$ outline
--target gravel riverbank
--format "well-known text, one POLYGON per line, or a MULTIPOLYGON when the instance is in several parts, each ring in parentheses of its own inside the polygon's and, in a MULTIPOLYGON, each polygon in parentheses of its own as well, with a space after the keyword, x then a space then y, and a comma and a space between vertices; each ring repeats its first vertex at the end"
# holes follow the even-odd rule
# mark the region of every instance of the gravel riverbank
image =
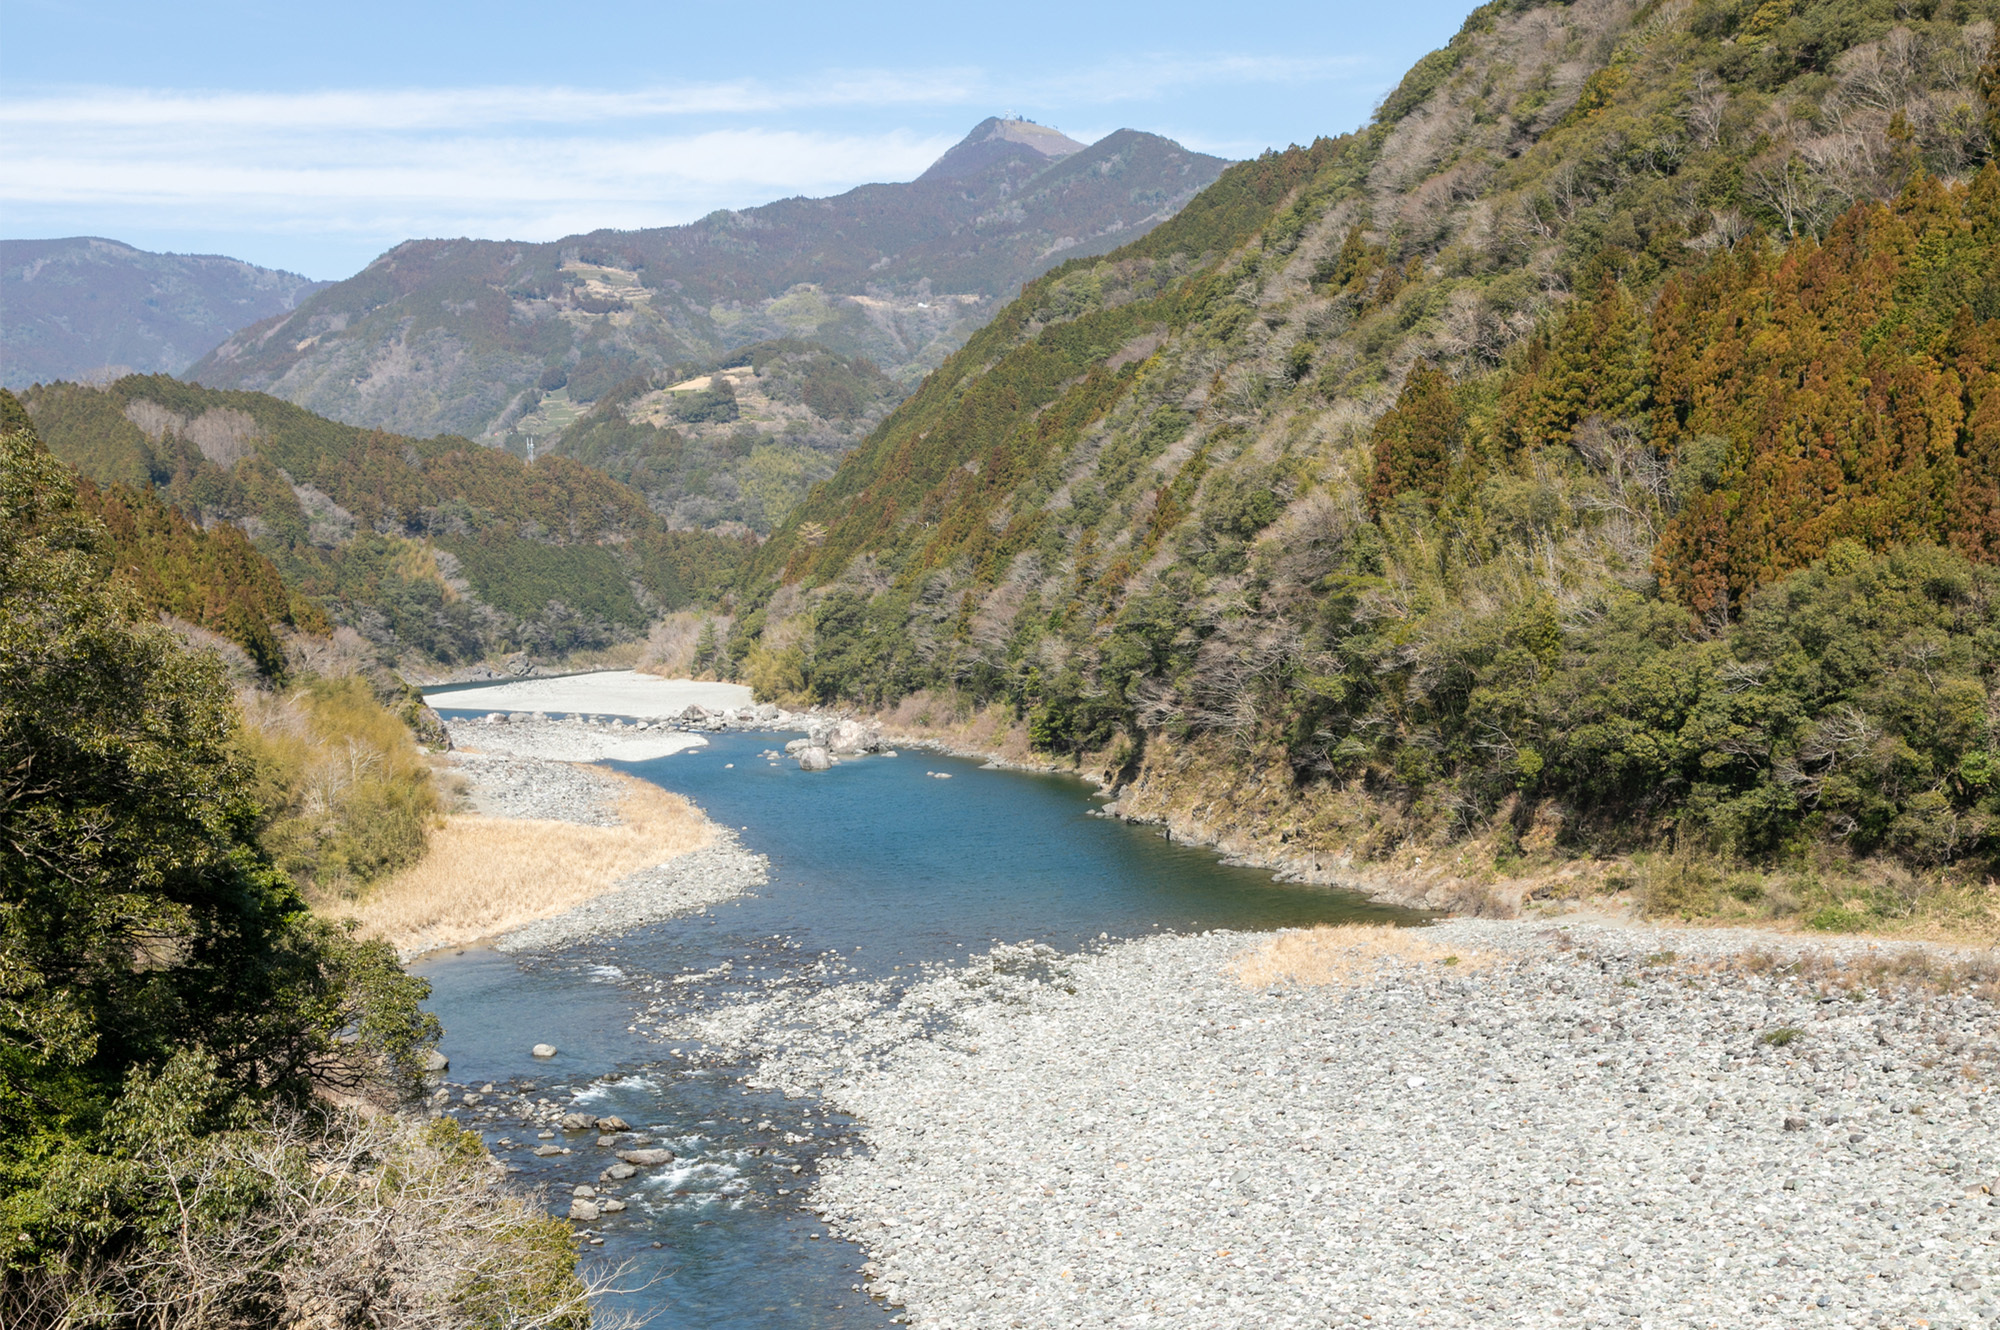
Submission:
POLYGON ((1928 991, 1869 977, 1867 964, 1903 947, 1714 931, 1457 921, 1414 932, 1459 958, 1359 964, 1346 985, 1249 989, 1229 971, 1233 959, 1266 939, 1237 933, 1143 939, 1077 959, 1015 946, 898 991, 880 983, 795 991, 708 1013, 676 1031, 760 1059, 756 1080, 828 1099, 864 1121, 867 1151, 830 1163, 812 1196, 831 1228, 869 1249, 873 1289, 923 1327, 1320 1327, 1332 1325, 1989 1326, 2000 1320, 2000 1053, 1991 997, 1928 991))
MULTIPOLYGON (((453 721, 448 726, 454 746, 449 761, 468 784, 467 798, 473 812, 501 819, 539 819, 605 827, 619 824, 618 801, 626 795, 626 781, 610 771, 585 764, 606 757, 630 757, 629 747, 644 740, 660 750, 643 756, 662 756, 707 742, 701 735, 665 729, 640 732, 639 739, 624 738, 630 728, 580 722, 547 720, 524 724, 453 721)), ((710 844, 620 878, 610 890, 565 912, 504 933, 493 945, 504 952, 549 950, 600 937, 613 936, 754 891, 768 880, 768 859, 744 849, 733 830, 710 823, 710 844)))

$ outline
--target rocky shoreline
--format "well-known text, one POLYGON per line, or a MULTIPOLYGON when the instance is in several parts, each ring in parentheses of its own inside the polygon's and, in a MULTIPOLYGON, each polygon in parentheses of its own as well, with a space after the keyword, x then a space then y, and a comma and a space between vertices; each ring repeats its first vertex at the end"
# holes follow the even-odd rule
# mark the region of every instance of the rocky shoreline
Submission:
POLYGON ((1269 935, 1150 937, 1077 958, 1022 944, 932 975, 900 994, 878 984, 786 993, 705 1014, 680 1031, 760 1060, 753 1082, 818 1096, 863 1120, 866 1151, 830 1163, 812 1197, 830 1227, 867 1248, 871 1289, 922 1327, 1464 1325, 1988 1326, 2000 1320, 2000 1079, 1991 955, 1856 941, 1807 944, 1783 934, 1458 920, 1409 933, 1451 961, 1387 961, 1342 985, 1246 987, 1231 962, 1269 935), (1956 965, 1956 992, 1934 987, 1956 965))

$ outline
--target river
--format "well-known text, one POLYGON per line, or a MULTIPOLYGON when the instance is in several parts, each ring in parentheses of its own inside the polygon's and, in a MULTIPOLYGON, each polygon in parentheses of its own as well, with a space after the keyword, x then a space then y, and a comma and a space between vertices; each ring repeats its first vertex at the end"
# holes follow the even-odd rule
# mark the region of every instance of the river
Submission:
MULTIPOLYGON (((724 1002, 774 981, 824 983, 916 979, 919 965, 956 962, 995 943, 1032 940, 1065 950, 1161 930, 1262 929, 1326 922, 1413 921, 1419 917, 1336 890, 1274 883, 1265 872, 1223 865, 1212 851, 1166 842, 1159 830, 1094 815, 1089 785, 1070 777, 1005 771, 920 751, 845 761, 826 774, 763 756, 792 735, 719 733, 703 748, 620 768, 687 796, 772 862, 771 882, 755 894, 618 939, 585 944, 553 955, 512 957, 482 947, 424 959, 411 968, 431 982, 453 1083, 531 1093, 643 1126, 678 1154, 674 1166, 638 1176, 621 1189, 629 1208, 591 1225, 587 1260, 623 1266, 622 1291, 605 1296, 599 1309, 644 1313, 654 1326, 786 1330, 889 1326, 894 1312, 856 1290, 863 1252, 831 1237, 802 1204, 821 1155, 855 1148, 855 1125, 813 1103, 745 1091, 734 1068, 634 1029, 639 1012, 666 997, 678 1005, 724 1002), (535 1060, 529 1048, 545 1040, 561 1049, 555 1059, 535 1060)), ((526 1183, 548 1186, 551 1209, 566 1211, 570 1185, 596 1181, 610 1158, 589 1133, 556 1139, 574 1153, 541 1159, 534 1130, 462 1106, 454 1109, 526 1183)))

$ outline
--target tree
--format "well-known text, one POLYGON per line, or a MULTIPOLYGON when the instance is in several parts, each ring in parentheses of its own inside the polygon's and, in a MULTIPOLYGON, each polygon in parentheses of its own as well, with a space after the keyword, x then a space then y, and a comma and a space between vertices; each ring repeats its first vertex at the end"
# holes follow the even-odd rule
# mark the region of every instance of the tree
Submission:
POLYGON ((1395 405, 1379 419, 1374 429, 1375 471, 1369 494, 1371 512, 1378 517, 1392 509, 1397 496, 1418 494, 1433 513, 1444 497, 1453 466, 1463 452, 1467 422, 1446 373, 1432 364, 1420 364, 1412 370, 1395 405))
POLYGON ((437 1024, 419 1008, 427 986, 404 975, 383 943, 361 943, 310 915, 296 889, 257 849, 250 771, 235 742, 237 719, 219 662, 150 620, 133 588, 113 576, 102 529, 87 517, 67 470, 28 433, 0 433, 0 1270, 23 1267, 88 1238, 101 1244, 147 1227, 121 1178, 132 1160, 131 1121, 158 1117, 141 1103, 168 1077, 177 1128, 190 1136, 237 1126, 279 1109, 304 1110, 321 1087, 404 1096, 413 1091, 437 1024))

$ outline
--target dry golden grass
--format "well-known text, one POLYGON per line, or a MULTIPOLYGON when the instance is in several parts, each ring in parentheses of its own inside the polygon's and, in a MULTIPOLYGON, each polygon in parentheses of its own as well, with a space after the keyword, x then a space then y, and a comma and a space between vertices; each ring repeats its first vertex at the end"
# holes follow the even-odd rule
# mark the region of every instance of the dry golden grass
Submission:
POLYGON ((1426 939, 1423 930, 1381 925, 1323 925, 1307 930, 1286 930, 1232 959, 1229 969, 1246 987, 1261 988, 1286 981, 1305 986, 1350 986, 1369 983, 1391 970, 1418 967, 1438 969, 1479 969, 1492 961, 1490 954, 1471 950, 1446 948, 1426 939))
POLYGON ((360 919, 362 936, 387 940, 404 956, 477 941, 562 912, 609 890, 625 876, 709 844, 713 827, 689 801, 644 782, 630 780, 619 806, 620 826, 596 827, 553 821, 458 815, 447 818, 421 862, 383 882, 353 908, 340 910, 360 919))
POLYGON ((1760 947, 1683 967, 1689 973, 1712 975, 1776 973, 1797 979, 1823 996, 1857 995, 1869 990, 1884 992, 1908 990, 1948 994, 1967 994, 2000 1003, 2000 949, 1950 953, 1913 945, 1845 955, 1813 951, 1787 959, 1760 947))

